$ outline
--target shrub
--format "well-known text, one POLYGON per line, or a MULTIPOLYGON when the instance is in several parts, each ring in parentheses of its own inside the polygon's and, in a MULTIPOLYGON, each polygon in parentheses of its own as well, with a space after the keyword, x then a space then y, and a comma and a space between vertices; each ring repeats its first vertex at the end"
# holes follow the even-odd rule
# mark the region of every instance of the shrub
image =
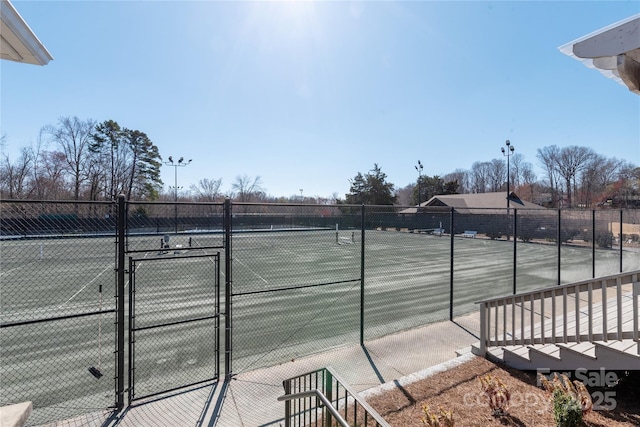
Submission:
POLYGON ((432 413, 428 405, 424 404, 423 409, 424 416, 420 418, 423 425, 429 427, 454 427, 453 411, 449 411, 445 410, 441 407, 438 408, 438 413, 432 413))
POLYGON ((487 374, 487 375, 479 377, 479 380, 483 391, 488 400, 489 405, 493 412, 493 415, 497 416, 506 414, 508 412, 511 395, 505 384, 500 379, 487 374))
POLYGON ((565 244, 572 240, 581 233, 581 230, 571 228, 564 226, 562 226, 560 232, 560 237, 561 243, 565 243, 565 244))
POLYGON ((609 233, 601 233, 597 235, 596 236, 595 241, 597 245, 601 248, 611 248, 613 244, 613 240, 614 240, 613 234, 609 233))
POLYGON ((518 237, 524 242, 526 243, 530 242, 533 238, 533 236, 531 233, 523 232, 524 233, 520 233, 518 237))
POLYGON ((573 382, 563 373, 560 377, 555 372, 553 378, 550 382, 544 375, 540 374, 540 381, 545 390, 550 393, 553 405, 553 412, 554 418, 558 427, 571 427, 581 425, 584 415, 591 411, 593 406, 590 394, 582 382, 575 380, 573 382))
POLYGON ((571 394, 559 388, 558 388, 553 391, 552 397, 553 401, 553 413, 555 422, 558 427, 576 427, 582 424, 583 418, 583 414, 579 403, 571 394))

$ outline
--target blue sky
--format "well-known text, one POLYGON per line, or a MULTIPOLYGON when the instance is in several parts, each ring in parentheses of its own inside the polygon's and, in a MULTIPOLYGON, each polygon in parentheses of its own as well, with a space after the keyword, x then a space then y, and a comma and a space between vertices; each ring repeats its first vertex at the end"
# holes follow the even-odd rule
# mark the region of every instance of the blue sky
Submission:
MULTIPOLYGON (((640 12, 640 1, 387 2, 123 1, 11 1, 55 59, 43 67, 1 61, 1 131, 6 137, 5 151, 15 158, 19 147, 34 143, 42 126, 55 123, 62 116, 118 121, 123 126, 145 132, 158 147, 163 158, 182 156, 194 162, 178 171, 178 185, 186 189, 202 178, 223 179, 222 191, 229 191, 237 175, 260 176, 267 193, 274 196, 315 196, 329 197, 335 192, 342 198, 349 190, 349 180, 359 172, 367 173, 376 162, 398 188, 417 180, 416 163, 421 160, 426 175, 444 175, 458 168, 469 169, 474 162, 502 158, 500 150, 507 138, 540 175, 535 150, 551 144, 589 146, 598 153, 640 164, 640 97, 558 51, 559 46, 640 12)), ((162 178, 166 187, 174 185, 174 169, 163 165, 162 178)))

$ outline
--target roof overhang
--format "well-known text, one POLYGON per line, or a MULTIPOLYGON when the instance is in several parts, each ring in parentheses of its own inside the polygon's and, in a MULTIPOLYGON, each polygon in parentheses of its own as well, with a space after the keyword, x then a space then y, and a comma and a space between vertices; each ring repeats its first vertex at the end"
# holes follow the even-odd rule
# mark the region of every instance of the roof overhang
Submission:
POLYGON ((589 68, 595 68, 607 77, 616 81, 635 93, 640 95, 640 14, 637 14, 580 38, 564 45, 559 48, 561 52, 580 61, 589 68))
POLYGON ((14 7, 8 0, 0 0, 0 58, 18 62, 39 65, 45 65, 53 58, 14 7))

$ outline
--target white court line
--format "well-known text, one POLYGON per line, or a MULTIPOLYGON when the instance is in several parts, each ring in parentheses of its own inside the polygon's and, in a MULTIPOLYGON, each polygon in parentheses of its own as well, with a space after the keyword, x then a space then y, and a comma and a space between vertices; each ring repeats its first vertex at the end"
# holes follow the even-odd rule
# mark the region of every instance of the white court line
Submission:
POLYGON ((21 269, 37 262, 39 261, 33 261, 26 264, 19 266, 15 267, 11 269, 0 272, 0 276, 2 276, 11 272, 15 270, 21 269))
MULTIPOLYGON (((84 286, 70 298, 64 303, 57 308, 61 308, 74 298, 88 286, 96 280, 108 269, 113 268, 113 266, 111 265, 107 267, 100 273, 84 286)), ((124 287, 126 289, 129 284, 129 280, 127 278, 127 280, 124 287)), ((149 252, 145 253, 144 258, 148 257, 149 252)))
POLYGON ((269 284, 269 282, 257 273, 252 269, 245 264, 236 257, 234 257, 233 260, 238 262, 243 266, 245 267, 252 273, 257 277, 262 280, 265 284, 269 284))
MULTIPOLYGON (((141 268, 143 264, 142 261, 143 260, 148 256, 149 256, 149 252, 145 252, 144 258, 137 260, 141 262, 137 265, 136 270, 137 273, 140 268, 141 268)), ((128 288, 127 287, 130 283, 131 282, 127 279, 124 285, 124 289, 128 288)))
MULTIPOLYGON (((224 278, 225 276, 225 274, 222 268, 222 265, 221 265, 219 269, 220 273, 224 278)), ((215 256, 210 256, 208 259, 212 261, 215 265, 215 256)), ((222 260, 220 256, 218 256, 218 262, 222 264, 221 260, 222 262, 222 260)))
POLYGON ((282 249, 285 253, 289 253, 289 254, 297 256, 298 254, 285 248, 279 248, 282 249))
POLYGON ((96 280, 106 271, 113 268, 113 266, 108 266, 101 272, 84 286, 65 302, 59 306, 57 307, 61 308, 69 302, 85 289, 88 286, 96 280))

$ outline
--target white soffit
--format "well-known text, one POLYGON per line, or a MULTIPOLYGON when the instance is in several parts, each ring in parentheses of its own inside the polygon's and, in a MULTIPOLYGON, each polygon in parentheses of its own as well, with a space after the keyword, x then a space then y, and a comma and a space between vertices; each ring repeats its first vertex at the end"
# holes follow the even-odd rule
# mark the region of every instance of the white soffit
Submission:
POLYGON ((31 64, 40 65, 45 65, 53 58, 47 50, 13 6, 8 0, 0 0, 0 58, 2 59, 31 64))
POLYGON ((613 24, 559 47, 561 52, 582 62, 585 66, 596 69, 605 76, 618 82, 636 94, 640 94, 640 13, 613 24))

